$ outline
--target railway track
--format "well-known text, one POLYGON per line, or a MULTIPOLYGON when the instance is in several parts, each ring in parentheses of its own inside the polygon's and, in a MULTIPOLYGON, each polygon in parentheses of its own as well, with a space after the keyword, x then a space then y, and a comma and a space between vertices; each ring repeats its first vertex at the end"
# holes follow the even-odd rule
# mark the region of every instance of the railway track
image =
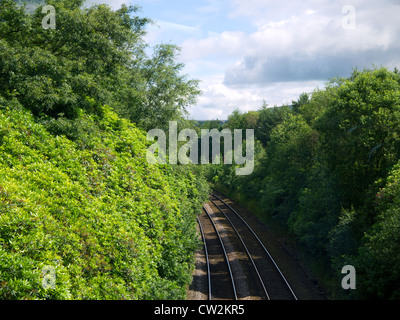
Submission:
POLYGON ((208 299, 210 300, 214 299, 223 300, 237 300, 236 288, 232 271, 231 264, 228 257, 224 243, 212 217, 205 207, 203 207, 204 213, 198 219, 203 241, 207 267, 208 291, 208 299))
POLYGON ((297 300, 296 296, 274 259, 256 234, 241 216, 228 204, 216 194, 211 194, 209 203, 203 206, 203 212, 198 218, 199 227, 202 235, 207 268, 208 300, 246 300, 297 300))

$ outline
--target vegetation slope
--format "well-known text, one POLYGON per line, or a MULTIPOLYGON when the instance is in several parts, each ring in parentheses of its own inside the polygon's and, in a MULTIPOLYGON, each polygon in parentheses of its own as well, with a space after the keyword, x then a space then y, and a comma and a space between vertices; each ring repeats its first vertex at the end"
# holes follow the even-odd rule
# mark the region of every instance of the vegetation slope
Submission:
POLYGON ((84 8, 82 1, 46 1, 56 8, 56 29, 43 29, 41 8, 30 14, 12 0, 0 0, 0 299, 184 299, 186 286, 190 283, 194 251, 198 243, 195 234, 195 217, 207 195, 208 186, 197 168, 186 166, 152 165, 146 161, 147 142, 145 130, 150 127, 164 128, 168 120, 184 121, 185 109, 197 95, 196 81, 188 80, 180 74, 182 66, 174 62, 177 47, 167 45, 157 46, 151 58, 145 53, 144 28, 149 20, 135 15, 139 8, 123 6, 115 12, 105 5, 84 8))

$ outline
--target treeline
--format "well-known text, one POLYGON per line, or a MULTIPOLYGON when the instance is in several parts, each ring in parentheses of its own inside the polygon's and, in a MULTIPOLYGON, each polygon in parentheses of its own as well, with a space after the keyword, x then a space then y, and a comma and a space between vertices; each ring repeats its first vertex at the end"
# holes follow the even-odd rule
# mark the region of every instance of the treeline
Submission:
POLYGON ((332 298, 379 299, 400 299, 400 91, 400 75, 396 69, 392 72, 383 67, 370 70, 354 71, 350 77, 333 79, 322 89, 318 89, 310 94, 303 94, 290 106, 268 108, 265 104, 260 110, 243 114, 237 110, 230 115, 226 127, 233 129, 254 129, 256 138, 255 170, 251 176, 235 176, 232 166, 216 165, 210 175, 216 186, 247 203, 253 204, 264 217, 277 222, 293 235, 306 250, 320 265, 319 271, 330 290, 332 298), (346 291, 341 288, 342 268, 346 265, 353 265, 357 272, 357 289, 346 291))
POLYGON ((138 8, 123 6, 115 12, 104 4, 84 8, 81 0, 45 1, 56 9, 56 29, 44 29, 41 22, 44 17, 39 6, 32 14, 11 0, 0 0, 0 299, 184 299, 186 286, 190 283, 194 252, 198 244, 195 218, 208 194, 208 186, 200 167, 149 164, 146 159, 147 148, 152 143, 145 141, 148 128, 167 128, 169 119, 182 123, 188 106, 194 102, 198 93, 197 82, 181 74, 182 66, 174 61, 179 48, 171 45, 158 45, 150 57, 144 38, 146 25, 152 21, 138 16, 138 8))

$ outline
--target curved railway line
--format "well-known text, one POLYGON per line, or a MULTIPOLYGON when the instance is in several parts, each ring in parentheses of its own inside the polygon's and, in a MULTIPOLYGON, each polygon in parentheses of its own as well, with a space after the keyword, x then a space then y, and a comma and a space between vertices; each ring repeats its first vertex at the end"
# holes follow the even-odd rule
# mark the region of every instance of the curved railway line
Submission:
POLYGON ((258 236, 235 209, 214 193, 210 198, 210 202, 203 206, 203 212, 198 218, 198 223, 204 246, 206 265, 208 296, 208 300, 239 300, 243 299, 260 300, 298 300, 296 295, 275 261, 258 236))

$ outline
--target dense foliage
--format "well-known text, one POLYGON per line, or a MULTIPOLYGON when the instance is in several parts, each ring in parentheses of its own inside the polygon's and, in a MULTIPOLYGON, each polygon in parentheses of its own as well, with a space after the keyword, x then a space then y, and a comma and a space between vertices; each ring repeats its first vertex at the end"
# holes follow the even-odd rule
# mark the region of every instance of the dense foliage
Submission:
POLYGON ((0 93, 6 98, 14 97, 25 107, 29 109, 37 116, 48 115, 54 117, 64 116, 70 119, 75 118, 80 108, 92 112, 100 105, 110 105, 119 115, 129 119, 144 129, 165 128, 170 121, 179 119, 185 113, 188 106, 193 103, 198 94, 197 81, 191 80, 180 74, 183 65, 174 62, 179 49, 173 45, 156 45, 152 58, 147 56, 146 51, 147 46, 143 39, 149 19, 135 16, 139 8, 122 6, 118 11, 112 11, 107 5, 98 5, 82 9, 83 0, 46 1, 56 9, 56 29, 45 29, 41 26, 44 16, 39 6, 33 14, 28 14, 12 0, 0 0, 0 93))
POLYGON ((201 168, 186 166, 152 165, 146 161, 147 142, 145 130, 151 126, 163 128, 169 119, 182 121, 186 108, 198 94, 196 81, 189 81, 179 73, 182 67, 174 62, 176 47, 169 45, 159 45, 151 58, 145 54, 144 27, 150 20, 134 16, 138 8, 123 6, 115 12, 103 4, 83 9, 81 1, 46 1, 56 8, 56 29, 42 29, 41 22, 43 15, 39 7, 32 15, 10 0, 0 0, 0 299, 182 299, 190 282, 194 251, 198 244, 195 229, 195 217, 208 193, 208 185, 202 177, 201 168), (49 266, 55 269, 55 288, 42 284, 49 266))
POLYGON ((333 279, 329 284, 333 297, 345 297, 341 285, 341 268, 347 264, 355 265, 357 272, 357 289, 346 295, 355 298, 379 298, 388 299, 400 297, 400 263, 398 258, 400 254, 399 240, 400 228, 399 202, 400 128, 400 74, 382 68, 355 72, 348 78, 333 79, 324 89, 315 90, 311 95, 304 94, 290 106, 268 108, 264 105, 258 112, 258 116, 234 112, 226 124, 232 129, 238 124, 243 128, 253 128, 260 144, 256 147, 256 166, 254 174, 247 177, 238 177, 232 174, 234 168, 216 167, 211 175, 219 187, 229 191, 233 195, 257 206, 263 215, 280 223, 306 248, 308 253, 322 263, 326 279, 333 279), (250 119, 257 119, 252 125, 250 119))

